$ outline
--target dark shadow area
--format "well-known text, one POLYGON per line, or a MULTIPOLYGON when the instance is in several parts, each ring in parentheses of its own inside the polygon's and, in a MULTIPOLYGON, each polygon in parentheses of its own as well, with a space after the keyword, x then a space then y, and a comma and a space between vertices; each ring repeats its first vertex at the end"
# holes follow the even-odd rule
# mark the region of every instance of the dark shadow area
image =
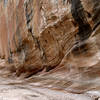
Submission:
POLYGON ((71 8, 71 12, 74 19, 77 24, 78 24, 79 28, 79 32, 77 33, 81 41, 85 40, 91 35, 92 29, 90 25, 87 20, 86 15, 85 17, 85 12, 80 0, 71 0, 71 5, 72 3, 71 8))

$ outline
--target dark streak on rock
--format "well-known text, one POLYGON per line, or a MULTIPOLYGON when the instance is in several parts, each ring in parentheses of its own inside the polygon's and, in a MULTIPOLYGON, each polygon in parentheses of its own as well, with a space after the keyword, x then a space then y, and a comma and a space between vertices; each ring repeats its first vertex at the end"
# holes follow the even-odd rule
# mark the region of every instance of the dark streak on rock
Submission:
POLYGON ((32 28, 29 28, 28 30, 32 37, 35 43, 36 47, 38 47, 40 51, 40 54, 42 52, 41 58, 44 62, 46 59, 46 57, 45 52, 41 45, 40 46, 40 42, 38 38, 33 35, 33 33, 32 28))
POLYGON ((12 56, 11 48, 9 46, 9 52, 8 63, 13 63, 12 56))
POLYGON ((38 38, 34 36, 34 32, 33 28, 30 24, 34 15, 34 9, 30 7, 30 6, 32 2, 32 0, 29 0, 27 3, 26 1, 24 7, 25 5, 25 12, 27 24, 28 31, 31 35, 35 43, 36 47, 38 47, 38 48, 40 51, 41 54, 42 51, 42 55, 40 54, 41 58, 44 62, 46 59, 46 57, 45 52, 43 48, 40 44, 40 42, 38 38))
POLYGON ((95 24, 93 28, 93 32, 100 24, 100 22, 99 22, 95 24))
POLYGON ((94 6, 93 9, 93 13, 92 20, 93 20, 95 25, 94 26, 93 30, 95 30, 100 24, 100 0, 90 0, 92 1, 94 6))
MULTIPOLYGON (((29 25, 33 17, 33 11, 32 8, 29 12, 28 9, 28 5, 29 7, 28 3, 25 3, 25 11, 27 23, 27 25, 29 25)), ((30 1, 29 3, 31 3, 30 1)))
POLYGON ((18 39, 18 44, 17 48, 20 48, 22 45, 22 41, 20 33, 20 30, 18 26, 16 30, 16 35, 18 39))
POLYGON ((74 18, 75 22, 77 22, 77 23, 79 27, 79 32, 77 33, 80 38, 81 41, 85 40, 91 35, 92 29, 90 25, 87 20, 86 15, 85 17, 85 12, 80 0, 71 0, 71 5, 72 3, 71 8, 71 10, 73 18, 74 18))
POLYGON ((94 5, 93 10, 93 18, 92 18, 95 23, 98 21, 100 21, 100 0, 90 0, 92 1, 94 5))
POLYGON ((13 63, 12 57, 12 53, 10 45, 9 33, 8 35, 8 63, 13 63))

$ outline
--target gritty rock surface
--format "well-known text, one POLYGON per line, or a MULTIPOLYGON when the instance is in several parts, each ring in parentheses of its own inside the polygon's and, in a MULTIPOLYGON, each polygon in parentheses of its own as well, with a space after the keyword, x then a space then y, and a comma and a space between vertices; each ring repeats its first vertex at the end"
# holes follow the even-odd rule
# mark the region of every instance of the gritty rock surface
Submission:
MULTIPOLYGON (((0 19, 0 48, 1 46, 0 51, 1 58, 5 58, 10 64, 14 64, 18 70, 18 76, 22 73, 27 71, 33 74, 43 69, 44 67, 48 71, 61 63, 65 56, 66 56, 71 52, 73 48, 81 45, 84 44, 84 40, 88 39, 91 35, 93 32, 95 35, 95 32, 99 26, 100 20, 99 13, 98 13, 100 9, 99 1, 93 0, 64 0, 50 0, 52 1, 44 0, 12 0, 14 1, 10 0, 5 1, 1 0, 0 5, 0 10, 1 14, 0 19)), ((88 42, 91 44, 93 42, 92 39, 88 42)), ((93 38, 98 38, 95 36, 93 36, 93 38)), ((99 45, 94 44, 98 47, 99 45)))
POLYGON ((0 59, 0 80, 1 84, 0 85, 0 99, 3 100, 40 100, 41 97, 44 100, 67 100, 65 99, 72 100, 98 100, 100 97, 100 0, 0 0, 0 59), (16 78, 19 77, 21 82, 16 78))

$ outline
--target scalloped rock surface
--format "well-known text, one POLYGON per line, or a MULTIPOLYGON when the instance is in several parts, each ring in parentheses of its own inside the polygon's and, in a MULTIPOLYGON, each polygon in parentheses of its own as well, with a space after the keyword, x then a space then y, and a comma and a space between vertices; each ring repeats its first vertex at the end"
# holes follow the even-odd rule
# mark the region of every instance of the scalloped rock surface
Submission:
POLYGON ((0 0, 0 100, 43 100, 99 100, 100 98, 100 0, 0 0))

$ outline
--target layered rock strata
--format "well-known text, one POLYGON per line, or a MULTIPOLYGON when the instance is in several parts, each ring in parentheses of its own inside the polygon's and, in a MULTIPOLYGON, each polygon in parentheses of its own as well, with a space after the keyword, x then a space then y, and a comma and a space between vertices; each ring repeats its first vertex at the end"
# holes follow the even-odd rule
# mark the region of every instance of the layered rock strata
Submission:
MULTIPOLYGON (((74 56, 86 51, 86 49, 91 51, 91 45, 94 45, 95 51, 93 48, 93 54, 95 54, 100 51, 99 50, 99 44, 100 16, 100 0, 1 0, 0 3, 0 35, 0 54, 1 58, 5 58, 8 63, 8 65, 14 67, 18 76, 22 73, 28 72, 29 76, 38 72, 44 69, 48 71, 56 67, 69 63, 68 60, 68 55, 72 55, 74 56)), ((87 64, 87 66, 91 66, 89 65, 87 64)))

